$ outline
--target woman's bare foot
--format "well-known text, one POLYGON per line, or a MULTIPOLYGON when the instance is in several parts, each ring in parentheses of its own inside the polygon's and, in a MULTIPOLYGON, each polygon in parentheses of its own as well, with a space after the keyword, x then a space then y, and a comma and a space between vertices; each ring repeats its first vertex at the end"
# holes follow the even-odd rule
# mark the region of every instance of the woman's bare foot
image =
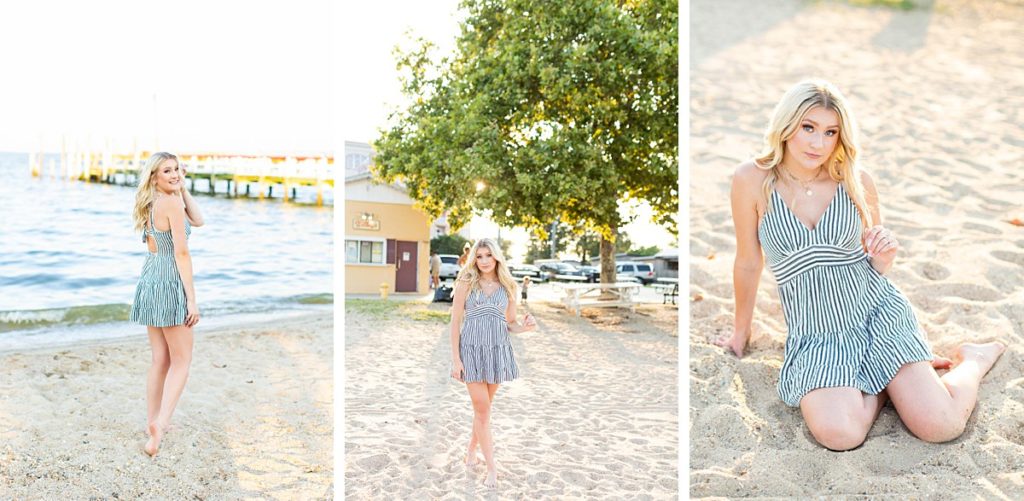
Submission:
POLYGON ((163 435, 163 431, 157 423, 152 423, 147 426, 147 432, 150 437, 145 446, 144 450, 149 456, 153 456, 157 454, 161 440, 163 435))
POLYGON ((471 467, 475 466, 480 463, 480 457, 474 452, 472 452, 467 455, 465 462, 465 465, 471 467))
POLYGON ((493 488, 497 486, 497 473, 496 468, 488 468, 487 475, 486 480, 485 478, 484 484, 486 487, 493 488))
POLYGON ((959 365, 968 361, 972 361, 978 364, 982 371, 982 374, 986 374, 1005 351, 1006 346, 998 342, 992 342, 983 344, 965 343, 959 346, 955 355, 955 365, 959 365))

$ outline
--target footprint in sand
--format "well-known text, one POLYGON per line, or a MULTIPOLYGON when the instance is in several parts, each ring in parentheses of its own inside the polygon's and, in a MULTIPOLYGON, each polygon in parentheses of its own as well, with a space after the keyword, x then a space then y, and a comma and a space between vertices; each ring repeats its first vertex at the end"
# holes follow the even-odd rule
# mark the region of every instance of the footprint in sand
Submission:
POLYGON ((979 231, 985 233, 997 235, 1003 234, 1001 230, 992 226, 980 223, 970 222, 965 222, 962 227, 966 230, 972 230, 979 231))
POLYGON ((581 473, 573 471, 565 471, 560 474, 560 476, 563 480, 571 485, 578 486, 588 490, 590 490, 596 487, 596 483, 581 473))
POLYGON ((997 259, 1022 266, 1024 266, 1024 253, 1013 252, 1007 251, 997 250, 993 250, 990 254, 997 259))
POLYGON ((918 271, 918 274, 930 280, 942 280, 947 278, 951 275, 949 269, 938 263, 924 263, 918 271))
POLYGON ((372 456, 355 461, 358 466, 368 471, 380 471, 391 462, 389 458, 386 454, 377 454, 372 456))
POLYGON ((962 283, 953 283, 949 284, 937 284, 927 288, 927 295, 933 297, 951 297, 960 298, 973 301, 994 301, 1002 298, 1003 294, 998 290, 976 284, 962 283))

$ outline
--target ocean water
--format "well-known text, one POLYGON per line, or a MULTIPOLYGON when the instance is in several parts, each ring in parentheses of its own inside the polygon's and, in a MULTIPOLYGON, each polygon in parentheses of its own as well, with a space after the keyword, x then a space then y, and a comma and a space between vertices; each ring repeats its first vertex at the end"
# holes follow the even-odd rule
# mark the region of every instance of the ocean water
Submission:
MULTIPOLYGON (((127 317, 147 249, 132 225, 131 214, 135 193, 135 187, 50 178, 50 165, 60 165, 57 155, 44 157, 44 177, 31 177, 26 153, 0 153, 0 179, 4 180, 0 204, 0 352, 100 338, 146 334, 145 327, 128 323, 127 317)), ((279 199, 261 200, 196 194, 206 225, 194 228, 188 244, 192 255, 196 293, 201 315, 197 334, 208 328, 257 319, 286 317, 314 310, 330 310, 332 303, 332 230, 333 206, 285 203, 279 199)), ((299 192, 299 201, 315 199, 315 194, 299 192)), ((196 183, 201 193, 204 180, 196 183)))

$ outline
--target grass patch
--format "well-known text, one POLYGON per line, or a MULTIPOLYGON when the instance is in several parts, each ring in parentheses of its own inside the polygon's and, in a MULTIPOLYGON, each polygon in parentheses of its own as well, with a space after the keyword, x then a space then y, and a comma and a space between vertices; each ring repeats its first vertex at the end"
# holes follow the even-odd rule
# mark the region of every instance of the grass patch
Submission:
POLYGON ((399 309, 401 303, 394 301, 379 300, 359 299, 347 299, 345 302, 345 308, 347 312, 370 314, 376 316, 382 316, 394 313, 399 309))
POLYGON ((297 302, 301 304, 333 304, 334 300, 332 293, 324 293, 322 294, 313 294, 301 296, 297 297, 297 302))
POLYGON ((907 11, 924 6, 922 5, 918 5, 912 0, 848 0, 851 5, 873 7, 883 7, 907 11))
POLYGON ((411 312, 411 317, 413 320, 420 321, 436 322, 447 323, 450 319, 450 312, 446 311, 426 309, 417 309, 411 312))

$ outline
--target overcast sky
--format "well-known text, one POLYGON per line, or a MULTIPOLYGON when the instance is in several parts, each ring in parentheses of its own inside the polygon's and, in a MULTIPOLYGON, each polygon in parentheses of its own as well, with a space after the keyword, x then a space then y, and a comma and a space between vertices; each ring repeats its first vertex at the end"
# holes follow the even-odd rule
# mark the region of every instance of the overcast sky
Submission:
POLYGON ((128 1, 42 1, 6 3, 0 21, 0 69, 0 151, 59 150, 62 137, 82 147, 102 148, 109 140, 114 149, 131 148, 134 140, 142 148, 152 148, 158 140, 160 149, 182 152, 213 151, 244 153, 330 153, 332 149, 330 87, 329 0, 300 0, 285 2, 262 2, 181 0, 174 2, 128 1))

